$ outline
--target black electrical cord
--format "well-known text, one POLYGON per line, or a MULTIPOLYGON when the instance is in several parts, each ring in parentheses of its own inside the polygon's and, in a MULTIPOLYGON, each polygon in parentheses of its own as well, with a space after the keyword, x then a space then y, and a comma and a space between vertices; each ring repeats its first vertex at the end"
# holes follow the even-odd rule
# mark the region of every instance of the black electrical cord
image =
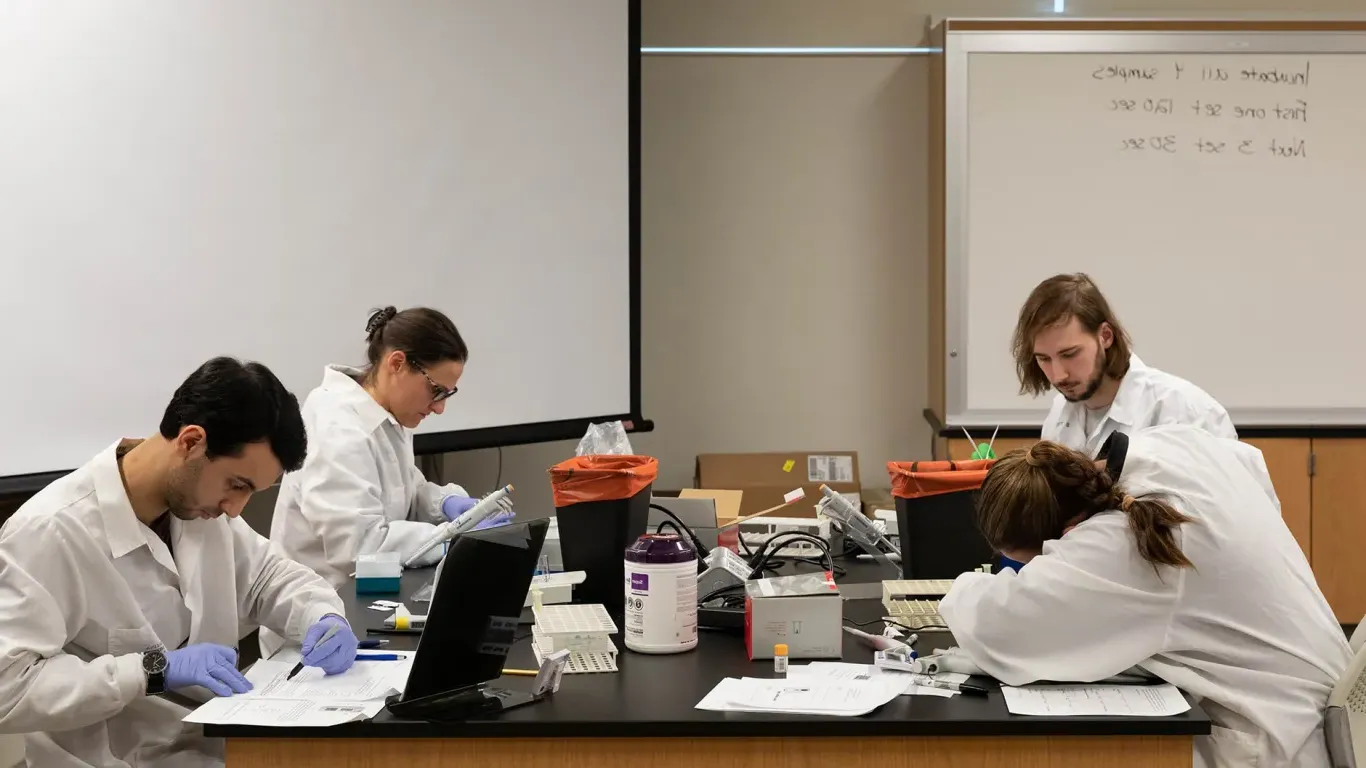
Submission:
POLYGON ((880 619, 864 622, 857 622, 845 617, 844 621, 854 626, 863 627, 880 623, 893 625, 901 628, 913 633, 928 629, 941 629, 948 630, 948 626, 933 624, 927 624, 917 628, 914 628, 899 622, 884 619, 880 619))
POLYGON ((677 524, 669 520, 664 520, 656 528, 656 534, 663 533, 666 527, 672 529, 675 533, 681 537, 684 535, 682 531, 677 524))
POLYGON ((863 553, 863 548, 849 537, 842 526, 833 520, 831 522, 832 531, 842 534, 843 549, 840 553, 832 555, 837 559, 846 559, 851 557, 855 557, 859 554, 863 553))
POLYGON ((754 553, 749 546, 744 537, 743 531, 740 526, 736 525, 736 534, 739 548, 740 548, 746 560, 752 560, 754 553))
POLYGON ((669 517, 675 525, 681 536, 686 536, 691 542, 696 551, 699 562, 699 570, 701 566, 701 562, 710 554, 710 549, 703 544, 697 535, 670 510, 658 504, 650 503, 649 508, 663 513, 669 517))
POLYGON ((698 600, 699 605, 705 604, 724 595, 725 593, 745 589, 745 584, 731 584, 715 589, 708 593, 698 600))
POLYGON ((818 537, 807 533, 796 531, 785 531, 774 535, 768 539, 751 560, 751 571, 749 578, 758 578, 769 564, 775 553, 781 549, 780 541, 784 544, 790 541, 808 541, 814 543, 823 555, 827 569, 833 574, 836 568, 827 543, 818 537))
MULTIPOLYGON (((825 564, 813 558, 769 555, 765 562, 764 571, 777 575, 782 567, 790 563, 804 563, 820 567, 825 564)), ((757 553, 749 547, 742 535, 738 535, 739 548, 743 551, 744 559, 750 563, 756 562, 757 553)), ((831 571, 834 576, 841 577, 847 574, 846 570, 838 565, 834 565, 831 571)), ((763 551, 762 546, 758 552, 763 551)))
POLYGON ((793 541, 808 541, 814 543, 824 556, 829 569, 833 570, 834 565, 828 545, 824 540, 812 534, 799 531, 781 531, 769 537, 754 555, 756 559, 751 565, 758 567, 779 558, 777 552, 781 550, 782 546, 793 541))

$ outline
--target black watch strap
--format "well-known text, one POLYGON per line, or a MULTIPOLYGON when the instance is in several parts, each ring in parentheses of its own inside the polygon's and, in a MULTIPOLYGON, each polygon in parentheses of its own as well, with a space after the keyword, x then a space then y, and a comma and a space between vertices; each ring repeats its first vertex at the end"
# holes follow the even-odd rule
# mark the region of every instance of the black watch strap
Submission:
POLYGON ((146 676, 146 695, 158 695, 165 692, 165 673, 167 666, 166 654, 158 649, 144 652, 142 665, 146 676))

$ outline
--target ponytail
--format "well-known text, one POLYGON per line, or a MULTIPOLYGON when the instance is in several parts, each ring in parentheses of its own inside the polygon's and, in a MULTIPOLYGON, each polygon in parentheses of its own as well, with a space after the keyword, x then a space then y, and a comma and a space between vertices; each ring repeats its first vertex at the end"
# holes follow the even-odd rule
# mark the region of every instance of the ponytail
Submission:
POLYGON ((1127 516, 1130 528, 1133 532, 1140 555, 1155 567, 1162 565, 1177 567, 1194 567, 1193 563, 1185 556, 1176 542, 1175 529, 1193 520, 1161 500, 1152 497, 1136 498, 1122 494, 1122 490, 1116 485, 1113 490, 1122 497, 1117 506, 1127 516))

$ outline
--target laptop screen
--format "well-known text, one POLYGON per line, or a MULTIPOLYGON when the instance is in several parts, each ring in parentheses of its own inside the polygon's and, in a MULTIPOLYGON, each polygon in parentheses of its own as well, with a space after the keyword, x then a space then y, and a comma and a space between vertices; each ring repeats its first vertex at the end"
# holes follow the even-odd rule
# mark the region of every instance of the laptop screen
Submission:
POLYGON ((406 701, 478 685, 501 677, 504 662, 511 648, 549 524, 545 518, 462 534, 451 541, 440 571, 402 700, 406 701))

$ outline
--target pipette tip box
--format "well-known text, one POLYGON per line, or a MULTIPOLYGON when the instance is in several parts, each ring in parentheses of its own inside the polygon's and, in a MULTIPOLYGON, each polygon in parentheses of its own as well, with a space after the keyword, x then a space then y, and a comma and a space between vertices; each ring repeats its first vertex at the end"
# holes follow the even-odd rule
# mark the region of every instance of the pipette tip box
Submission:
POLYGON ((358 556, 356 564, 356 594, 396 594, 400 592, 402 568, 399 552, 382 552, 358 556))

